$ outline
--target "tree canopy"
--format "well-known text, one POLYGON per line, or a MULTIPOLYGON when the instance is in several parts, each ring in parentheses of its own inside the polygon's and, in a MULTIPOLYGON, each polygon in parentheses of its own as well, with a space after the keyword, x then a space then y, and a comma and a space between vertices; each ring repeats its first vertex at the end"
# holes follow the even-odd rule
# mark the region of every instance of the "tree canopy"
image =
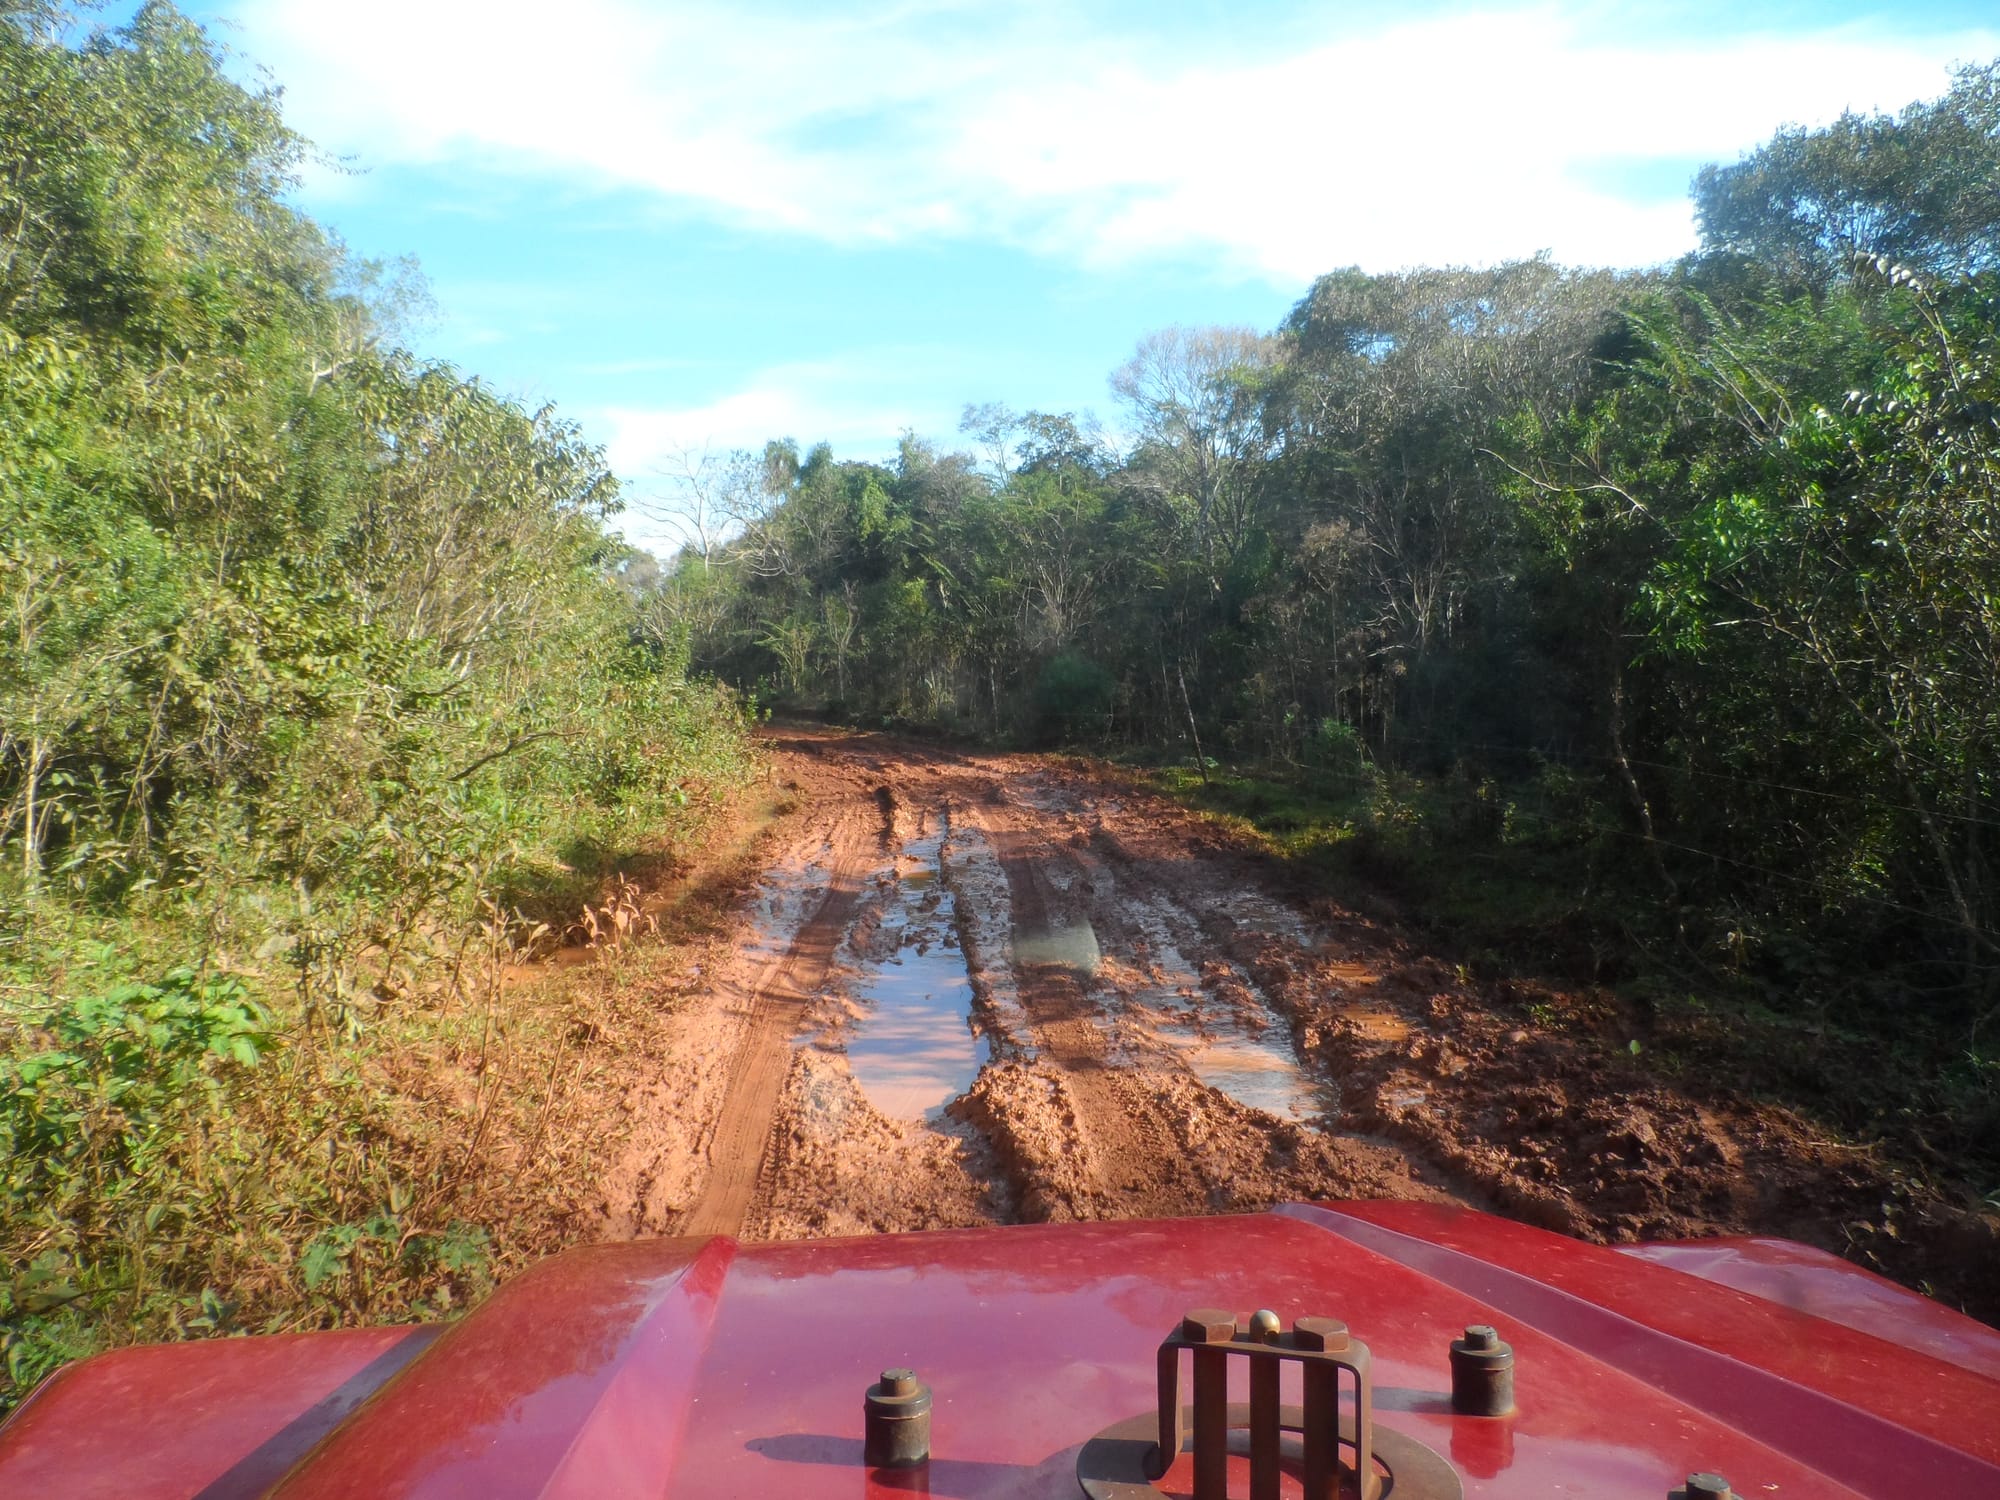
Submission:
POLYGON ((696 663, 804 706, 1002 736, 1305 770, 1364 757, 1385 772, 1472 787, 1556 778, 1586 800, 1515 802, 1553 841, 1583 840, 1596 874, 1665 909, 1633 920, 1736 970, 1817 946, 1901 979, 1963 1021, 2000 1002, 1993 830, 1999 825, 1993 485, 1999 70, 1964 68, 1943 98, 1814 130, 1787 128, 1736 164, 1706 167, 1693 184, 1703 249, 1672 268, 1619 274, 1550 263, 1322 275, 1277 330, 1172 328, 1147 336, 1110 379, 1127 439, 1114 451, 1082 416, 969 406, 962 428, 977 450, 952 460, 919 443, 892 464, 840 462, 823 449, 756 490, 741 533, 669 587, 707 601, 692 639, 696 663))

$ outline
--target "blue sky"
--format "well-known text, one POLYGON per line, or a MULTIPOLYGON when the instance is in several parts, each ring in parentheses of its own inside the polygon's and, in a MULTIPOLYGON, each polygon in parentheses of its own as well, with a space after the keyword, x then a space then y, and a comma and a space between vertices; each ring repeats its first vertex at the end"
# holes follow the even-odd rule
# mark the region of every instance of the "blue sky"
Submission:
MULTIPOLYGON (((187 7, 284 87, 291 122, 355 170, 310 171, 301 201, 364 256, 417 255, 439 308, 414 343, 532 401, 551 399, 603 444, 642 502, 681 450, 829 439, 843 456, 883 456, 906 426, 948 443, 967 401, 1117 415, 1105 378, 1147 331, 1175 323, 1273 326, 1323 270, 1489 261, 1547 250, 1563 261, 1639 265, 1673 258, 1694 240, 1685 187, 1702 161, 1733 159, 1786 121, 1810 123, 1942 92, 1952 64, 2000 57, 2000 8, 1988 3, 1598 3, 1405 5, 1250 3, 1049 5, 900 0, 865 5, 489 0, 222 0, 187 7)), ((668 545, 639 506, 627 527, 641 544, 668 545)))

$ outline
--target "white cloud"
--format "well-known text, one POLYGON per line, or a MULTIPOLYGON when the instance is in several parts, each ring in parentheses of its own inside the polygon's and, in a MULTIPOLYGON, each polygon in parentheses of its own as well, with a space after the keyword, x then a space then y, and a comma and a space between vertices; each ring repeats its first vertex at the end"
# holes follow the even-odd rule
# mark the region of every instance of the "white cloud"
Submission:
MULTIPOLYGON (((628 480, 628 509, 619 519, 620 530, 634 544, 667 556, 684 539, 672 523, 661 518, 661 506, 672 509, 673 475, 705 453, 718 460, 734 449, 760 451, 768 439, 790 436, 806 446, 828 440, 843 459, 885 459, 893 452, 893 434, 912 418, 890 395, 878 401, 866 388, 877 382, 873 360, 862 360, 786 364, 755 373, 740 389, 712 401, 685 407, 607 407, 591 414, 591 426, 605 434, 606 454, 612 469, 628 480)), ((950 425, 941 414, 931 430, 950 425)))
POLYGON ((673 533, 648 514, 652 498, 672 490, 672 475, 705 452, 719 458, 735 448, 759 452, 768 439, 790 437, 805 446, 828 441, 843 459, 886 460, 894 455, 895 436, 913 421, 928 436, 948 435, 954 430, 958 409, 940 403, 934 411, 911 410, 903 378, 913 372, 939 377, 935 388, 944 389, 946 366, 958 363, 941 350, 875 349, 834 360, 787 363, 756 372, 733 391, 714 400, 684 407, 608 406, 588 414, 592 429, 602 434, 610 467, 629 481, 631 506, 622 520, 624 533, 637 544, 671 551, 673 533))
POLYGON ((1604 188, 1608 168, 1736 156, 1786 121, 1823 122, 1845 108, 1892 108, 1945 87, 1949 63, 2000 54, 2000 30, 1921 34, 1911 25, 1665 43, 1606 39, 1601 9, 1528 8, 1379 23, 1365 31, 1329 18, 1317 36, 1294 18, 1262 53, 1247 28, 1225 56, 1177 55, 1171 37, 1099 29, 1058 7, 885 3, 861 13, 784 15, 739 4, 658 6, 635 0, 577 0, 557 10, 520 0, 270 0, 241 8, 241 44, 286 83, 289 115, 327 150, 372 162, 448 164, 597 188, 628 187, 742 224, 843 243, 986 237, 1104 266, 1165 254, 1290 284, 1334 266, 1486 261, 1550 248, 1563 260, 1637 264, 1674 256, 1693 241, 1683 194, 1616 196, 1604 188))

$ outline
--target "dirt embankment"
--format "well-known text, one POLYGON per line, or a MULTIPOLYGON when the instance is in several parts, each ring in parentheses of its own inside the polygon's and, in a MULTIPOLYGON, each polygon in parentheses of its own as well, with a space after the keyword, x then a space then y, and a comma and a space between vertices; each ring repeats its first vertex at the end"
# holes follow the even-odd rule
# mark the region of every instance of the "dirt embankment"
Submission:
POLYGON ((1667 1080, 1627 1053, 1606 1001, 1517 984, 1477 987, 1393 930, 1286 887, 1281 875, 1207 824, 1152 796, 1037 757, 953 753, 875 737, 788 730, 767 737, 775 781, 796 799, 735 941, 648 1035, 646 1053, 617 1060, 623 1138, 601 1140, 600 1235, 728 1232, 764 1239, 1002 1222, 1235 1212, 1297 1198, 1384 1197, 1461 1201, 1595 1239, 1626 1240, 1744 1232, 1781 1234, 1844 1251, 1990 1319, 2000 1317, 2000 1239, 1993 1214, 1951 1201, 1784 1111, 1732 1096, 1713 1080, 1667 1080), (1543 1020, 1595 1007, 1608 1017, 1601 1035, 1543 1020))

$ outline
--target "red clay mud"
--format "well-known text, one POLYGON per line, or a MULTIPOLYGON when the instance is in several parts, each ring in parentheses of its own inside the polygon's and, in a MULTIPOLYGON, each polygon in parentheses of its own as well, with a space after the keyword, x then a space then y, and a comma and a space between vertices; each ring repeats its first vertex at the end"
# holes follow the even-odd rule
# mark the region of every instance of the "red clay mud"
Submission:
POLYGON ((757 1240, 1004 1222, 1240 1212, 1291 1199, 1365 1197, 1465 1202, 1596 1240, 1748 1233, 1780 1233, 1847 1253, 1991 1319, 2000 1261, 1994 1214, 1954 1202, 1772 1106, 1681 1086, 1587 1031, 1538 1025, 1508 987, 1477 988, 1401 934, 1301 890, 1218 828, 1118 779, 1052 759, 946 750, 873 736, 787 729, 765 736, 775 781, 798 799, 730 954, 652 1034, 656 1055, 624 1060, 626 1137, 605 1143, 601 1235, 729 1232, 757 1240))

